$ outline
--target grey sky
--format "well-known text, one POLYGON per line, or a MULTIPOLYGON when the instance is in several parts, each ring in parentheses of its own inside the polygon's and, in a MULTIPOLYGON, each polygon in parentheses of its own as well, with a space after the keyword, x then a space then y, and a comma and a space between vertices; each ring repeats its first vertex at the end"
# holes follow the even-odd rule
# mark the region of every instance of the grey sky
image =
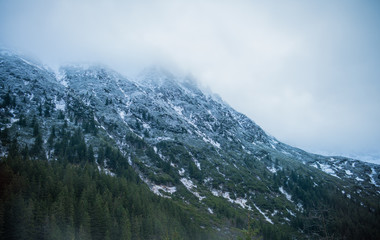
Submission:
POLYGON ((128 75, 133 74, 142 67, 158 63, 181 72, 191 72, 203 85, 208 86, 232 106, 250 117, 270 134, 284 142, 314 152, 365 155, 369 154, 380 155, 380 1, 361 0, 327 1, 163 1, 64 0, 58 1, 36 1, 0 0, 0 43, 35 55, 50 66, 73 61, 97 61, 102 62, 128 75))

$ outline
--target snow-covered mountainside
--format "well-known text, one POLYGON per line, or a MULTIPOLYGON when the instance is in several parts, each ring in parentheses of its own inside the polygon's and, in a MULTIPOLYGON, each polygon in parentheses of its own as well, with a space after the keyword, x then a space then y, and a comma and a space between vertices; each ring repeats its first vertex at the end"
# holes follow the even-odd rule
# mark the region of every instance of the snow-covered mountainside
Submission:
MULTIPOLYGON (((86 144, 93 146, 100 170, 110 174, 117 174, 117 165, 101 157, 104 146, 111 146, 119 150, 140 177, 156 195, 194 205, 206 214, 222 214, 222 203, 247 212, 269 224, 287 224, 303 235, 309 230, 305 225, 313 211, 335 209, 339 204, 352 206, 371 215, 378 211, 380 196, 380 166, 338 156, 328 157, 308 153, 280 142, 267 134, 249 118, 233 109, 217 96, 202 92, 192 78, 176 76, 161 68, 150 68, 142 72, 137 79, 131 80, 104 66, 64 66, 56 73, 38 64, 4 51, 0 56, 0 95, 2 99, 0 113, 0 125, 2 133, 17 139, 21 146, 32 146, 34 142, 33 129, 25 123, 34 118, 39 121, 43 140, 44 154, 49 161, 56 159, 56 148, 49 141, 49 135, 53 126, 58 130, 64 124, 72 129, 82 127, 86 144)), ((7 156, 10 147, 2 137, 1 156, 7 156)), ((330 218, 338 218, 344 216, 337 213, 330 218)))

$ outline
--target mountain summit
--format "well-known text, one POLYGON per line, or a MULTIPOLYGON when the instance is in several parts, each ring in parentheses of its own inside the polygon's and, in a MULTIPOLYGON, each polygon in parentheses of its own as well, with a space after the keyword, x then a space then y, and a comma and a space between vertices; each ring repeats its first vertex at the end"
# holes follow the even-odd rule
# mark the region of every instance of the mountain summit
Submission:
POLYGON ((280 142, 243 114, 236 111, 218 97, 202 92, 192 78, 175 76, 168 71, 155 67, 143 71, 136 80, 131 80, 112 70, 102 66, 72 65, 61 67, 58 73, 13 54, 2 52, 0 56, 0 94, 2 98, 0 113, 1 143, 0 149, 3 163, 12 156, 12 141, 16 141, 19 149, 24 148, 31 159, 42 159, 51 164, 62 161, 78 166, 83 162, 92 162, 99 172, 113 178, 123 178, 126 169, 131 169, 139 178, 140 188, 148 187, 153 194, 183 208, 191 207, 197 216, 192 219, 199 230, 213 233, 216 238, 235 238, 250 232, 252 221, 259 230, 256 234, 268 239, 309 238, 376 239, 379 235, 380 166, 338 156, 328 157, 309 153, 280 142), (78 141, 73 140, 73 136, 78 136, 78 141))

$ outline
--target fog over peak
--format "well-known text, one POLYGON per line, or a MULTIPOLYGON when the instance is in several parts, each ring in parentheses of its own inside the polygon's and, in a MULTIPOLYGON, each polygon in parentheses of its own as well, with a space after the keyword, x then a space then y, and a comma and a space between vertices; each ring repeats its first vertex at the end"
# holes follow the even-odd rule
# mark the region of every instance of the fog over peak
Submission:
POLYGON ((362 156, 371 154, 373 162, 380 154, 380 80, 380 15, 380 3, 376 1, 265 1, 174 1, 60 0, 54 1, 0 0, 0 44, 34 55, 44 63, 52 67, 71 62, 101 62, 128 76, 134 76, 146 66, 159 65, 176 72, 191 73, 203 86, 208 86, 233 107, 251 118, 273 136, 286 143, 314 152, 362 156))

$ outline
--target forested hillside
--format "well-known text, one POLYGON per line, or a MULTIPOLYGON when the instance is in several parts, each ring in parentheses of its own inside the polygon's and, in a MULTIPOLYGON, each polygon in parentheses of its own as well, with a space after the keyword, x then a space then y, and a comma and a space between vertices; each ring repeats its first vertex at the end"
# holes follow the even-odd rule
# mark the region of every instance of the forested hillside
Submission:
POLYGON ((177 77, 163 69, 152 68, 145 71, 136 80, 131 80, 103 66, 64 66, 57 72, 8 52, 1 52, 0 58, 0 239, 267 239, 380 239, 380 166, 338 156, 329 157, 308 153, 280 142, 268 134, 249 118, 233 109, 219 97, 201 91, 192 77, 177 77))

